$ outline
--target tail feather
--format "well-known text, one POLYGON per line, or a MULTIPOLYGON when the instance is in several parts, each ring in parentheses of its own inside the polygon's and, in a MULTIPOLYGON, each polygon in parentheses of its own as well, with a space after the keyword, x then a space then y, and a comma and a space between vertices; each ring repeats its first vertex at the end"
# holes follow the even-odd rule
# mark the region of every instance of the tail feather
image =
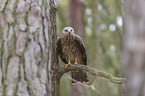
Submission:
POLYGON ((72 73, 72 77, 74 80, 72 80, 72 83, 76 83, 75 80, 77 81, 83 82, 84 83, 88 83, 89 81, 87 75, 85 71, 72 71, 74 72, 70 72, 72 73))

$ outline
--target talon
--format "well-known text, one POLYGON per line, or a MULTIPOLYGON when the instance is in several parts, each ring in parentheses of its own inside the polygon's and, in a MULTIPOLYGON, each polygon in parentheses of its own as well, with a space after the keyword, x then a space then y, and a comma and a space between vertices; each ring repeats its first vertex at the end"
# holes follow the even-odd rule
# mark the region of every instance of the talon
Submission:
POLYGON ((79 64, 77 62, 77 58, 75 58, 75 63, 73 64, 79 64))
POLYGON ((69 64, 70 65, 71 64, 70 59, 69 60, 68 64, 65 64, 65 68, 67 68, 69 64))
POLYGON ((67 64, 71 64, 71 63, 69 58, 69 63, 67 64))
POLYGON ((69 67, 68 66, 68 64, 65 64, 65 68, 69 67))

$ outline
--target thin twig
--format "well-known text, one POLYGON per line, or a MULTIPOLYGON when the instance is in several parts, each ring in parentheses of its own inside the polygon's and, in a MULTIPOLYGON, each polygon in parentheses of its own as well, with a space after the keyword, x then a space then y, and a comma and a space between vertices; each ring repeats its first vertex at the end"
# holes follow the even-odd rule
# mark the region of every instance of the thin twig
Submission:
POLYGON ((125 3, 124 0, 121 0, 122 3, 125 3))

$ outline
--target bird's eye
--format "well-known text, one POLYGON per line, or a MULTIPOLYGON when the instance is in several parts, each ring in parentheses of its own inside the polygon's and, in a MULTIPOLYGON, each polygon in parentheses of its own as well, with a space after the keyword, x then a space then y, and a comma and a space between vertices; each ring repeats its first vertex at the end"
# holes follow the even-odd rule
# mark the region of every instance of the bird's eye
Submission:
POLYGON ((66 33, 68 30, 65 30, 66 33))
POLYGON ((73 31, 72 28, 71 31, 73 31))

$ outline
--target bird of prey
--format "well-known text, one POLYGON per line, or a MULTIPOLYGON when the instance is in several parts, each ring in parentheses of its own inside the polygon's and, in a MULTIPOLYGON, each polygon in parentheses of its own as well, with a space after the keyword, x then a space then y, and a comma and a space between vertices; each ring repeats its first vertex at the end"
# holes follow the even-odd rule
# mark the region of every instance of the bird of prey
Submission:
MULTIPOLYGON (((62 34, 59 38, 58 36, 57 43, 57 53, 60 57, 62 60, 66 65, 65 67, 67 68, 68 64, 80 64, 87 65, 87 58, 85 46, 83 42, 83 41, 80 36, 75 34, 74 31, 75 30, 71 27, 65 27, 62 32, 62 34)), ((77 83, 73 81, 76 81, 74 80, 81 82, 86 83, 90 82, 89 81, 87 75, 85 71, 73 71, 71 72, 72 74, 72 78, 75 79, 71 81, 73 82, 71 83, 77 83)))

